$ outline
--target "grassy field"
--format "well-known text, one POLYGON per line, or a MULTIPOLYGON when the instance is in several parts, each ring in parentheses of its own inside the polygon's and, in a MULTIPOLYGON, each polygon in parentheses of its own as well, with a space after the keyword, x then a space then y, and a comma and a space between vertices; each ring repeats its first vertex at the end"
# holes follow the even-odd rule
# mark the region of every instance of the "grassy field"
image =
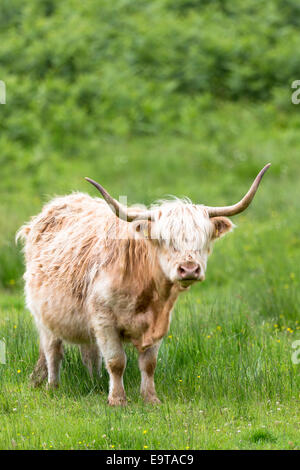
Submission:
POLYGON ((291 361, 293 341, 300 339, 299 290, 300 221, 299 156, 300 147, 296 115, 292 118, 267 106, 244 107, 231 104, 207 113, 196 137, 150 137, 126 139, 94 139, 81 155, 34 154, 22 160, 9 161, 2 168, 0 219, 0 336, 6 340, 7 363, 0 365, 0 449, 300 449, 300 366, 291 361), (25 310, 22 292, 22 256, 13 239, 17 227, 40 209, 44 202, 54 195, 78 190, 96 194, 81 178, 87 176, 97 179, 116 196, 127 194, 130 203, 148 203, 167 194, 187 195, 195 202, 215 205, 235 202, 244 192, 259 169, 270 160, 272 164, 250 209, 234 219, 237 229, 216 245, 208 266, 207 279, 203 285, 194 287, 180 298, 174 313, 171 328, 161 347, 156 375, 157 391, 164 404, 158 407, 145 406, 138 395, 139 375, 134 349, 127 347, 128 363, 124 381, 130 404, 124 409, 112 409, 107 406, 108 377, 104 369, 102 378, 91 380, 83 367, 77 349, 69 347, 63 363, 61 388, 56 392, 29 388, 29 377, 38 355, 37 335, 29 312, 25 310))

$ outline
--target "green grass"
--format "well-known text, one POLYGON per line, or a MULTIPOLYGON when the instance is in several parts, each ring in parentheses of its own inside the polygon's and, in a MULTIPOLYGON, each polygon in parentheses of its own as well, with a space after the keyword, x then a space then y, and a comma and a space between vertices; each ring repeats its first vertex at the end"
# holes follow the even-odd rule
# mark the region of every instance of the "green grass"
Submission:
POLYGON ((0 449, 79 449, 83 448, 104 449, 186 449, 275 449, 300 448, 300 414, 299 410, 300 366, 292 363, 292 342, 300 338, 299 292, 300 218, 299 178, 300 174, 297 158, 299 151, 298 128, 287 116, 274 115, 266 108, 242 108, 233 104, 208 115, 202 126, 202 133, 193 138, 173 137, 160 137, 132 139, 106 139, 87 143, 80 155, 67 156, 63 151, 61 156, 55 153, 26 155, 17 163, 10 161, 3 169, 0 215, 0 336, 6 339, 7 365, 0 365, 0 449), (63 194, 73 190, 96 192, 81 179, 86 175, 99 180, 115 195, 127 194, 130 202, 148 203, 169 193, 190 196, 196 203, 223 204, 234 202, 243 194, 258 170, 269 160, 272 164, 250 209, 233 220, 238 226, 234 232, 217 243, 208 265, 207 280, 181 297, 174 312, 170 333, 161 347, 156 375, 157 392, 164 403, 159 407, 145 406, 138 395, 139 377, 135 351, 127 346, 128 362, 124 381, 130 404, 124 409, 112 409, 107 406, 108 378, 105 370, 101 379, 90 379, 81 363, 77 349, 68 347, 63 364, 61 388, 55 392, 30 389, 28 379, 38 355, 37 335, 30 314, 25 309, 21 291, 23 266, 20 251, 14 244, 13 237, 18 226, 40 210, 43 203, 55 194, 63 194))
POLYGON ((61 387, 57 392, 30 389, 28 378, 38 354, 36 332, 29 314, 24 312, 18 297, 4 299, 1 311, 1 330, 7 340, 7 366, 1 365, 1 423, 0 448, 107 449, 143 449, 145 445, 150 449, 223 449, 300 448, 299 427, 300 423, 299 402, 299 367, 291 362, 291 343, 297 335, 298 321, 287 320, 253 309, 245 299, 231 299, 221 288, 221 296, 212 289, 203 301, 197 294, 185 295, 177 306, 169 337, 165 339, 160 352, 156 376, 157 390, 164 403, 158 407, 144 405, 138 394, 139 378, 135 351, 127 346, 128 363, 124 381, 130 403, 126 409, 112 409, 107 406, 108 377, 104 370, 102 378, 91 380, 83 367, 77 349, 68 347, 63 366, 61 387), (293 333, 286 330, 289 326, 293 333))

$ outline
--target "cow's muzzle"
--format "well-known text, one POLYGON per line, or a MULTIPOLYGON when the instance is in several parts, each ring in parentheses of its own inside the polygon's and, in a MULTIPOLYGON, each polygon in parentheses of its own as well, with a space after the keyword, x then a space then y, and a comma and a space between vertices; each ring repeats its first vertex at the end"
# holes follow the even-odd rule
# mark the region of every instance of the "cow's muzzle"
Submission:
POLYGON ((200 281, 204 280, 204 274, 202 271, 200 264, 192 262, 185 262, 187 263, 182 263, 178 266, 177 271, 178 281, 186 283, 192 283, 196 281, 200 281))

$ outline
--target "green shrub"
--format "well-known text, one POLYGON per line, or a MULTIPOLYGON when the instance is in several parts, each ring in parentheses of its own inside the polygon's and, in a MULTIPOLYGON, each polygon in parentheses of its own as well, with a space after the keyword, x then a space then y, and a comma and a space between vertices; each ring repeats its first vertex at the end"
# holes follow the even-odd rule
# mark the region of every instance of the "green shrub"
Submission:
POLYGON ((219 1, 154 0, 153 2, 120 0, 114 2, 93 0, 82 2, 77 0, 57 1, 3 0, 0 7, 1 40, 0 61, 0 77, 7 82, 7 106, 2 108, 1 129, 13 140, 31 146, 46 132, 57 148, 66 137, 76 134, 84 139, 95 133, 122 135, 167 132, 191 132, 208 103, 211 107, 221 100, 271 101, 279 89, 288 90, 299 71, 299 57, 296 53, 300 46, 297 18, 299 9, 296 1, 277 0, 263 3, 257 0, 219 1))

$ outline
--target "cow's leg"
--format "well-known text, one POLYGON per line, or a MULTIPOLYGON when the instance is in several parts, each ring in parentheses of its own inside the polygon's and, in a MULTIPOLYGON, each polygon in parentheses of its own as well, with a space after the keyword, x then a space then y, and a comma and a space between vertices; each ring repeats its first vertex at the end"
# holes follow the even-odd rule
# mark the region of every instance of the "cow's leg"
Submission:
POLYGON ((47 331, 41 331, 41 342, 44 353, 46 359, 48 372, 48 388, 57 388, 59 383, 59 375, 60 367, 63 356, 63 349, 62 340, 54 336, 51 332, 47 331))
POLYGON ((40 386, 46 379, 48 375, 48 371, 46 358, 43 350, 41 345, 40 344, 39 354, 39 358, 31 375, 30 374, 30 379, 33 386, 36 387, 40 386))
POLYGON ((91 377, 93 377, 93 376, 94 371, 97 375, 101 375, 101 365, 102 361, 101 352, 100 352, 97 344, 84 344, 80 346, 81 354, 82 359, 83 363, 87 368, 91 377))
POLYGON ((156 366, 157 360, 157 356, 160 345, 160 343, 149 348, 145 351, 139 354, 139 366, 141 373, 141 386, 140 390, 141 394, 146 402, 150 403, 155 404, 161 403, 159 399, 156 394, 154 379, 154 374, 156 366))
POLYGON ((126 405, 126 397, 123 382, 123 375, 126 365, 126 357, 119 334, 115 327, 107 326, 95 327, 95 334, 99 348, 103 356, 110 379, 108 402, 110 406, 122 405, 126 405))

